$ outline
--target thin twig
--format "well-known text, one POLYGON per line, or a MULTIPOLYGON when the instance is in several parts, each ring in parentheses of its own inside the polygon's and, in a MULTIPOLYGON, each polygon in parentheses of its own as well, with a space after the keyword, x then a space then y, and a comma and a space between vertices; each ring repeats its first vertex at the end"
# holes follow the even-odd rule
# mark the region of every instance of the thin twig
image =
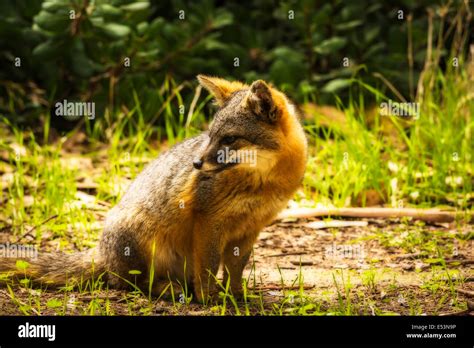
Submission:
POLYGON ((417 252, 415 253, 405 254, 396 256, 395 258, 399 260, 404 259, 414 259, 419 258, 423 256, 423 254, 419 252, 417 252))
POLYGON ((154 116, 148 123, 149 123, 147 127, 144 132, 146 135, 146 133, 154 124, 159 118, 161 114, 165 109, 170 101, 175 98, 175 97, 181 90, 185 85, 185 83, 182 83, 175 88, 172 93, 165 101, 157 112, 154 116))
POLYGON ((307 285, 299 286, 301 285, 287 286, 275 284, 270 284, 268 285, 264 285, 255 287, 255 290, 265 291, 276 290, 297 290, 301 288, 305 290, 311 289, 315 287, 315 285, 307 285))
POLYGON ((103 299, 116 300, 121 298, 120 296, 116 295, 97 295, 93 296, 91 295, 87 295, 85 296, 80 296, 79 295, 78 300, 88 300, 103 299))
POLYGON ((432 64, 432 55, 433 33, 433 10, 430 8, 427 9, 428 15, 428 27, 427 48, 427 52, 425 60, 424 67, 420 75, 418 80, 417 91, 417 101, 422 101, 424 96, 424 82, 426 74, 430 71, 432 64))
POLYGON ((39 227, 45 224, 51 220, 57 218, 58 216, 59 215, 55 214, 45 220, 39 224, 35 226, 34 226, 27 231, 24 235, 19 237, 15 243, 16 243, 22 239, 22 238, 26 238, 28 236, 32 236, 31 233, 39 227))
POLYGON ((201 85, 198 85, 195 90, 195 93, 188 112, 186 123, 186 128, 189 128, 192 118, 193 114, 194 114, 194 110, 198 100, 201 93, 202 87, 201 85))
POLYGON ((265 256, 267 257, 278 257, 292 255, 304 255, 308 253, 306 252, 291 252, 287 253, 283 253, 268 255, 265 256))
POLYGON ((394 85, 381 74, 377 72, 372 74, 373 76, 382 80, 387 86, 401 101, 406 103, 407 101, 405 97, 398 91, 394 85))
POLYGON ((457 312, 441 313, 440 312, 439 316, 461 316, 469 314, 472 311, 468 309, 469 310, 465 310, 457 312))
POLYGON ((414 63, 413 54, 413 45, 412 28, 412 24, 413 16, 411 12, 407 17, 407 21, 408 45, 407 54, 409 69, 408 79, 409 85, 410 99, 414 101, 414 95, 413 74, 414 63))

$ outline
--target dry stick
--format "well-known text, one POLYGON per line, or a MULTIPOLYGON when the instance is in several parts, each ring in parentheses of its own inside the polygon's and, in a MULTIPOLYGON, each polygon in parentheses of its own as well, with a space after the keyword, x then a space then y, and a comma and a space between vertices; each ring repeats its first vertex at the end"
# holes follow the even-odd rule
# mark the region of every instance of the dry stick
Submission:
MULTIPOLYGON (((466 22, 464 26, 463 25, 464 32, 461 36, 460 43, 461 43, 458 47, 458 52, 459 52, 456 56, 460 55, 463 48, 462 47, 463 43, 465 43, 470 34, 470 31, 473 29, 469 30, 469 24, 471 23, 472 15, 472 11, 471 13, 470 8, 467 3, 466 1, 465 3, 465 11, 467 15, 464 16, 466 22)), ((471 60, 474 60, 474 56, 471 54, 471 60)), ((462 22, 461 15, 459 21, 461 22, 461 26, 462 26, 462 22)), ((472 53, 473 47, 473 45, 470 45, 471 49, 472 53)))
POLYGON ((101 200, 97 200, 97 203, 104 206, 109 207, 113 206, 112 205, 111 203, 101 200))
POLYGON ((472 311, 469 309, 467 310, 460 311, 458 312, 444 313, 440 313, 439 316, 460 316, 467 315, 472 311))
POLYGON ((185 85, 185 83, 182 83, 175 88, 170 96, 168 97, 160 108, 152 119, 152 120, 148 122, 149 124, 145 130, 146 133, 156 122, 161 114, 165 109, 167 104, 178 94, 185 85))
POLYGON ((373 76, 382 80, 387 86, 399 99, 400 100, 405 103, 407 102, 406 98, 401 94, 391 82, 384 77, 381 73, 376 72, 372 74, 373 76))
POLYGON ((24 235, 19 237, 15 243, 16 243, 22 239, 23 238, 28 237, 26 236, 31 236, 31 233, 39 227, 45 224, 51 220, 56 218, 59 216, 56 214, 51 216, 39 224, 35 226, 34 226, 27 231, 24 235))
POLYGON ((317 208, 301 208, 297 209, 284 210, 278 215, 277 219, 294 218, 306 218, 330 216, 352 217, 359 218, 394 218, 411 217, 415 219, 430 222, 450 222, 454 221, 457 214, 454 212, 442 211, 438 209, 425 209, 403 208, 341 208, 337 209, 317 208))
POLYGON ((414 94, 413 75, 414 62, 413 55, 412 29, 412 24, 413 16, 411 12, 407 17, 407 22, 408 44, 407 54, 409 69, 409 73, 408 77, 409 81, 409 85, 410 99, 413 101, 415 98, 414 94))
POLYGON ((465 277, 467 278, 455 277, 454 276, 450 278, 443 278, 442 280, 446 282, 451 282, 462 281, 463 283, 472 282, 474 281, 474 277, 465 277))
POLYGON ((400 260, 407 259, 418 258, 422 257, 422 253, 418 252, 414 253, 413 253, 401 255, 396 256, 395 259, 400 260))
POLYGON ((443 261, 446 263, 458 263, 464 265, 474 264, 474 259, 448 259, 443 261))
POLYGON ((474 291, 470 291, 459 288, 456 288, 457 292, 463 294, 467 296, 474 297, 474 291))
POLYGON ((421 73, 418 81, 417 90, 417 101, 423 100, 424 94, 424 84, 425 76, 431 68, 432 64, 431 60, 432 58, 432 52, 433 30, 433 10, 429 8, 428 10, 428 27, 427 48, 427 52, 424 67, 421 73))
POLYGON ((81 300, 86 300, 103 299, 116 300, 122 298, 118 295, 97 295, 95 296, 87 295, 85 296, 79 296, 78 299, 81 300))
MULTIPOLYGON (((440 8, 438 14, 441 19, 441 20, 438 26, 439 26, 438 36, 437 38, 436 53, 433 67, 439 67, 439 63, 441 55, 441 51, 443 46, 443 34, 445 22, 446 15, 450 6, 451 1, 453 0, 449 0, 448 3, 440 8)), ((434 80, 435 74, 431 74, 429 82, 429 85, 430 91, 434 86, 435 78, 434 80)))
POLYGON ((292 255, 304 255, 308 253, 306 252, 290 252, 286 253, 280 253, 276 254, 266 255, 266 257, 276 257, 292 255))
POLYGON ((198 85, 195 90, 195 93, 192 101, 190 107, 187 117, 186 124, 186 128, 190 128, 189 127, 191 123, 192 117, 194 113, 194 110, 196 106, 198 100, 201 93, 202 87, 201 85, 198 85))
POLYGON ((298 266, 310 266, 314 264, 312 261, 290 261, 291 264, 298 266))

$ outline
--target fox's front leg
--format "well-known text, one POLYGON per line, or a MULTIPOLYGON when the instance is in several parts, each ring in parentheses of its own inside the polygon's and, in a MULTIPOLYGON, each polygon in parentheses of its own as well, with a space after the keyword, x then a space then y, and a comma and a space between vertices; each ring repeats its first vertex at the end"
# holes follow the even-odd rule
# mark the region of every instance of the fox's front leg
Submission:
POLYGON ((221 259, 220 236, 219 229, 206 226, 204 229, 202 225, 195 225, 193 232, 193 278, 194 292, 198 301, 201 302, 205 302, 209 295, 214 295, 216 291, 216 279, 220 264, 221 259))
POLYGON ((230 286, 232 293, 235 297, 242 297, 242 277, 243 271, 248 262, 254 242, 254 238, 247 237, 236 241, 229 242, 226 247, 224 253, 224 271, 223 284, 225 287, 230 276, 230 286))

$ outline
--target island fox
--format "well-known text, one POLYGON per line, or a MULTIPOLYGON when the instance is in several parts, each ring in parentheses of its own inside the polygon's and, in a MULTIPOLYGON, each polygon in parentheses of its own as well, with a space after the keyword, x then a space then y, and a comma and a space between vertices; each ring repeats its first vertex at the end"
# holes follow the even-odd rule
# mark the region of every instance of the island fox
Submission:
POLYGON ((118 204, 108 213, 99 246, 86 252, 72 254, 50 253, 40 254, 36 260, 30 260, 26 270, 16 270, 15 259, 0 258, 0 272, 10 271, 13 276, 28 276, 33 280, 58 286, 73 280, 87 280, 102 273, 110 287, 123 288, 132 283, 159 295, 170 281, 188 284, 200 302, 216 292, 216 276, 221 265, 224 270, 224 285, 228 280, 233 294, 239 297, 242 284, 242 274, 260 230, 270 223, 287 203, 301 183, 305 170, 307 154, 307 142, 294 107, 284 94, 260 80, 248 85, 219 78, 198 75, 199 83, 213 95, 219 108, 207 132, 179 143, 149 164, 136 178, 118 204), (239 153, 253 154, 248 161, 239 159, 239 153))

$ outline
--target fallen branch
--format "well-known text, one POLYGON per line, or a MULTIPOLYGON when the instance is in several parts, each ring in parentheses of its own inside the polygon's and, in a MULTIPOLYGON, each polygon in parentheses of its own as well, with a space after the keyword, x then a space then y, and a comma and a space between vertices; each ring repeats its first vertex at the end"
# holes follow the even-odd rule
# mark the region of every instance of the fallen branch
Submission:
POLYGON ((439 316, 460 316, 469 315, 471 311, 471 310, 467 309, 469 310, 465 310, 456 312, 440 313, 439 316))
POLYGON ((474 291, 470 291, 459 288, 456 288, 457 292, 463 294, 467 296, 474 297, 474 291))
POLYGON ((89 295, 84 295, 86 296, 80 296, 79 295, 78 300, 84 300, 84 301, 101 299, 116 300, 122 297, 118 296, 119 295, 97 295, 93 296, 89 295))
POLYGON ((305 227, 313 229, 338 228, 351 227, 365 227, 369 224, 368 223, 367 221, 360 221, 340 220, 331 220, 327 221, 314 221, 304 224, 305 227))
POLYGON ((445 278, 441 279, 446 282, 452 281, 451 282, 461 281, 465 283, 468 282, 472 282, 474 281, 474 277, 468 277, 464 278, 460 277, 454 277, 454 276, 450 278, 445 278))
MULTIPOLYGON (((396 218, 409 217, 428 222, 451 222, 461 214, 453 211, 444 211, 437 209, 394 208, 336 208, 332 209, 322 208, 297 208, 295 209, 288 209, 283 211, 278 215, 277 219, 298 218, 328 217, 332 216, 362 218, 396 218)), ((469 214, 469 218, 472 218, 471 214, 469 214)))

